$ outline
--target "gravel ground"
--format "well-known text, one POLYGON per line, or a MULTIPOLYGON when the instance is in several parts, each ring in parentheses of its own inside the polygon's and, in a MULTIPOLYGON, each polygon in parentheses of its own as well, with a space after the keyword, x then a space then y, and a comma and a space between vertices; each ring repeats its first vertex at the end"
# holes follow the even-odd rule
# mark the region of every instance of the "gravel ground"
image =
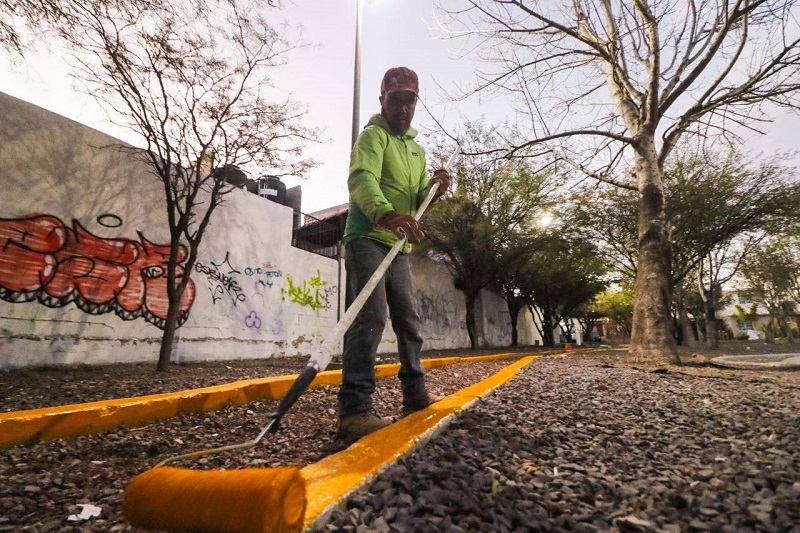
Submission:
MULTIPOLYGON (((0 452, 0 531, 135 531, 121 516, 121 494, 132 478, 168 456, 250 440, 256 436, 267 421, 265 415, 276 408, 277 402, 262 401, 243 406, 234 406, 210 413, 189 414, 137 428, 123 428, 98 434, 15 447, 0 452), (72 525, 67 518, 82 511, 77 504, 90 504, 103 509, 100 517, 72 525)), ((267 435, 259 446, 239 452, 216 455, 176 464, 197 469, 232 469, 248 467, 304 466, 345 448, 348 444, 335 439, 337 386, 307 390, 282 420, 282 429, 274 435, 267 435)), ((437 394, 451 394, 498 371, 508 364, 507 361, 457 364, 429 371, 427 377, 428 389, 437 394)), ((92 370, 80 369, 78 373, 89 372, 93 379, 67 380, 70 394, 63 397, 70 403, 81 400, 96 399, 97 390, 110 391, 119 385, 106 382, 110 374, 116 374, 118 369, 102 369, 103 379, 99 379, 92 370)), ((374 398, 378 411, 385 416, 400 416, 401 398, 398 378, 391 377, 379 380, 374 398)), ((152 382, 129 375, 124 390, 131 396, 152 392, 152 382)), ((184 381, 177 376, 191 373, 184 369, 165 378, 180 389, 186 389, 194 380, 184 381)), ((244 378, 241 369, 235 369, 233 379, 222 379, 219 373, 213 377, 221 382, 244 378)), ((42 391, 20 391, 20 394, 29 398, 47 394, 42 391)), ((41 378, 50 371, 38 370, 32 373, 41 378)), ((58 397, 58 387, 52 387, 50 394, 58 397)), ((31 379, 31 372, 22 372, 26 375, 25 382, 31 379)), ((30 401, 18 401, 16 405, 28 405, 30 401)), ((227 364, 233 371, 238 361, 227 364)))
MULTIPOLYGON (((539 358, 522 373, 458 418, 446 432, 387 470, 365 490, 356 493, 318 529, 334 531, 800 531, 800 372, 756 372, 713 368, 704 364, 708 354, 684 350, 686 366, 676 367, 655 361, 633 360, 622 351, 603 349, 562 358, 539 358)), ((142 427, 0 450, 0 531, 133 531, 118 511, 120 494, 132 477, 169 455, 254 438, 275 403, 258 401, 245 407, 231 407, 212 413, 188 415, 142 427), (80 511, 76 504, 91 504, 102 508, 102 516, 72 525, 66 518, 80 511)), ((199 387, 241 379, 297 372, 304 360, 243 361, 177 366, 165 376, 154 373, 151 365, 117 365, 101 368, 41 369, 0 373, 3 411, 199 387)), ((264 445, 241 453, 211 457, 188 463, 194 468, 229 468, 308 464, 346 446, 335 440, 335 387, 309 390, 285 417, 283 430, 265 439, 264 445)), ((429 387, 434 393, 449 394, 498 370, 507 363, 470 363, 429 371, 429 387)), ((399 415, 398 379, 380 380, 375 402, 383 415, 399 415)), ((722 346, 721 354, 797 351, 760 344, 722 346)), ((465 355, 463 351, 428 355, 465 355)))
POLYGON ((0 412, 30 409, 116 398, 121 398, 205 387, 241 380, 297 373, 306 364, 307 358, 294 358, 259 360, 245 360, 172 365, 168 372, 155 372, 155 363, 144 363, 95 366, 82 365, 69 367, 66 373, 51 367, 9 370, 0 372, 0 412))
POLYGON ((634 363, 609 353, 561 358, 541 358, 462 416, 445 432, 418 451, 387 469, 368 488, 349 497, 342 511, 335 511, 320 531, 454 532, 467 531, 622 531, 800 532, 800 383, 796 373, 734 371, 634 363))
MULTIPOLYGON (((67 404, 80 403, 115 398, 121 398, 207 387, 242 380, 299 373, 308 362, 308 357, 287 357, 258 360, 236 360, 173 364, 168 372, 155 372, 155 363, 120 364, 95 366, 77 365, 66 367, 43 367, 9 370, 0 370, 0 412, 39 408, 67 404)), ((423 358, 444 357, 467 357, 510 352, 541 353, 548 351, 541 348, 510 348, 506 349, 428 351, 423 354, 423 358)), ((396 357, 382 355, 377 358, 377 364, 396 362, 396 357)), ((326 368, 330 370, 342 367, 334 361, 326 368)))

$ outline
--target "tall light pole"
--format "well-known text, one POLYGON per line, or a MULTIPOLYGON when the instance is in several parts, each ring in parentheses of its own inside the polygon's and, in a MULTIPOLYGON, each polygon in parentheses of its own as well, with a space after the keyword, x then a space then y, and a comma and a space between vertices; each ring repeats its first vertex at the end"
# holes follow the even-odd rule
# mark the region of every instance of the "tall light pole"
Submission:
MULTIPOLYGON (((356 0, 356 20, 355 43, 354 72, 353 99, 352 124, 351 147, 355 145, 356 140, 360 130, 360 102, 361 46, 362 6, 362 0, 356 0)), ((342 262, 344 254, 344 247, 341 238, 339 242, 338 265, 338 289, 337 322, 341 317, 342 298, 344 291, 341 290, 342 286, 342 262)))
POLYGON ((354 73, 353 106, 351 146, 355 144, 356 139, 360 130, 360 119, 359 115, 360 111, 360 86, 361 64, 361 37, 362 15, 362 0, 356 0, 356 25, 355 48, 354 73))

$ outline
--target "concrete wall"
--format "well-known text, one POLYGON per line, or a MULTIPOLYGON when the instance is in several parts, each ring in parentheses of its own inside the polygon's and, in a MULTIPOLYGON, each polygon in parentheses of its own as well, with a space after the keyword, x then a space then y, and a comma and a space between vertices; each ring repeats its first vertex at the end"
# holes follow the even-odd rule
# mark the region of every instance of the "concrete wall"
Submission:
MULTIPOLYGON (((466 315, 465 298, 463 292, 455 290, 453 279, 445 265, 428 259, 411 255, 412 276, 415 288, 416 310, 423 324, 422 334, 425 341, 424 348, 449 349, 466 347, 470 346, 466 323, 466 315)), ((393 333, 387 326, 379 351, 396 351, 393 333)))
MULTIPOLYGON (((164 252, 169 237, 161 182, 117 140, 19 100, 0 94, 0 165, 3 170, 4 200, 0 214, 0 367, 82 363, 90 364, 157 360, 166 308, 164 252)), ((337 308, 341 297, 338 261, 291 247, 292 209, 236 189, 216 212, 203 240, 189 289, 181 305, 181 321, 173 361, 304 355, 324 340, 333 351, 340 349, 338 339, 325 339, 337 320, 337 308)), ((422 321, 426 349, 469 347, 463 293, 456 290, 446 267, 434 261, 412 257, 418 311, 422 321)), ((481 331, 491 346, 506 346, 510 341, 510 323, 503 299, 487 291, 481 297, 481 331)), ((395 352, 397 343, 388 324, 379 352, 395 352)), ((533 344, 532 324, 525 324, 519 342, 533 344)))

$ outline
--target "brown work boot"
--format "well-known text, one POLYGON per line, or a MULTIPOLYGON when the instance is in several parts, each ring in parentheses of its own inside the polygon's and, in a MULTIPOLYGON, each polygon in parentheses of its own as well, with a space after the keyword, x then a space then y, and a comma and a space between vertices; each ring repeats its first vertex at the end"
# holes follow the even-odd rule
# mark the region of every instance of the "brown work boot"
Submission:
POLYGON ((348 439, 358 439, 385 427, 391 424, 394 420, 389 417, 379 417, 373 409, 368 410, 348 415, 339 417, 337 432, 337 437, 348 439))
POLYGON ((402 414, 404 417, 423 409, 434 403, 438 402, 445 398, 445 396, 427 393, 425 395, 417 398, 409 399, 404 399, 402 414))

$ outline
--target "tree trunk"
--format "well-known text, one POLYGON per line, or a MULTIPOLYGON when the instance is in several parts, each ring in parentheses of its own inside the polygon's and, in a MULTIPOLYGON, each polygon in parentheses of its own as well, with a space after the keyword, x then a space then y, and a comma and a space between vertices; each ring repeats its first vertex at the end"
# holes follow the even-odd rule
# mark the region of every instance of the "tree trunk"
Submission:
POLYGON ((174 302, 170 301, 168 307, 168 311, 161 343, 157 367, 157 371, 167 371, 171 361, 171 357, 174 344, 174 340, 178 325, 178 319, 177 319, 179 308, 180 297, 174 302))
POLYGON ((597 322, 597 318, 591 318, 587 317, 583 322, 580 320, 578 321, 581 328, 582 332, 583 343, 591 342, 591 334, 594 329, 597 322))
POLYGON ((672 332, 671 301, 669 283, 671 256, 668 230, 664 205, 663 178, 658 165, 654 144, 651 139, 641 141, 636 153, 636 174, 640 196, 639 211, 637 274, 635 282, 635 298, 630 350, 635 356, 667 358, 672 362, 680 364, 672 332))
MULTIPOLYGON (((574 326, 569 318, 563 320, 565 327, 561 327, 563 333, 566 339, 566 342, 575 342, 574 333, 574 326)), ((558 322, 561 324, 561 321, 558 322)))
POLYGON ((705 318, 701 318, 703 319, 698 319, 697 323, 699 334, 700 332, 701 339, 700 339, 703 343, 707 342, 707 326, 705 318))
POLYGON ((719 345, 718 338, 718 323, 716 315, 716 299, 714 295, 714 291, 709 291, 706 296, 705 304, 706 326, 706 342, 709 349, 718 349, 719 345))
POLYGON ((547 347, 555 347, 555 340, 553 331, 554 327, 553 326, 552 311, 548 308, 543 309, 542 328, 543 345, 547 347))
MULTIPOLYGON (((172 232, 170 255, 167 267, 167 285, 166 289, 168 300, 168 307, 156 371, 163 372, 168 371, 174 345, 175 334, 178 327, 178 316, 182 296, 185 288, 177 274, 178 268, 177 264, 180 246, 180 232, 172 232)), ((183 272, 183 276, 190 276, 189 272, 183 272)))
POLYGON ((506 299, 507 307, 509 314, 511 322, 511 342, 510 346, 514 347, 518 346, 518 328, 517 324, 519 312, 522 308, 522 304, 513 303, 508 299, 506 299))
POLYGON ((794 340, 791 329, 789 325, 788 318, 786 312, 782 308, 779 318, 779 322, 780 326, 784 329, 786 335, 787 343, 790 344, 794 344, 794 340))
POLYGON ((694 336, 694 332, 685 307, 681 304, 679 307, 679 321, 682 333, 682 343, 684 346, 691 347, 696 345, 696 340, 694 336))
POLYGON ((509 308, 511 324, 511 342, 510 346, 514 347, 518 346, 518 328, 517 321, 520 308, 518 307, 513 310, 509 308))
POLYGON ((472 350, 477 349, 477 335, 476 322, 475 305, 477 298, 477 292, 469 289, 465 290, 466 308, 466 324, 472 350))
POLYGON ((538 307, 536 307, 530 304, 526 304, 527 308, 531 315, 534 326, 539 335, 542 340, 542 345, 545 346, 544 324, 543 319, 541 312, 538 307), (538 324, 536 318, 539 318, 538 324))
POLYGON ((765 336, 765 343, 769 344, 774 343, 775 338, 774 333, 774 326, 773 328, 774 321, 774 317, 770 315, 770 318, 764 330, 765 336))

